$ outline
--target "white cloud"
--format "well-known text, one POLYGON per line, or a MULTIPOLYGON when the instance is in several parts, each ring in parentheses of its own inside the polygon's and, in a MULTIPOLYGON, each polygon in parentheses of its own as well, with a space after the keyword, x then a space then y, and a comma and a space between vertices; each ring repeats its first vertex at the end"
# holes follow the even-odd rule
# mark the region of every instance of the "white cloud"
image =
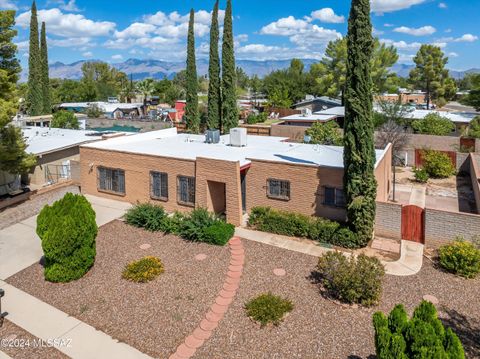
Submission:
POLYGON ((394 29, 393 31, 398 33, 402 33, 414 36, 425 36, 434 34, 437 30, 432 26, 425 26, 418 28, 412 28, 404 26, 402 26, 394 29))
POLYGON ((74 47, 85 46, 85 45, 89 46, 93 46, 91 38, 87 37, 81 37, 79 38, 75 38, 74 42, 70 39, 55 39, 49 38, 47 39, 48 45, 48 46, 55 47, 74 47))
POLYGON ((459 54, 455 52, 451 52, 447 55, 450 57, 454 57, 453 58, 459 57, 459 54))
POLYGON ((288 36, 294 35, 301 31, 306 30, 312 25, 308 21, 294 18, 292 15, 288 17, 279 19, 278 21, 269 24, 263 27, 260 31, 261 34, 271 35, 288 36))
POLYGON ((130 38, 139 38, 144 37, 153 32, 156 30, 156 26, 152 25, 153 24, 139 23, 137 22, 132 24, 122 31, 115 31, 114 37, 121 39, 130 38))
POLYGON ((0 0, 0 9, 9 10, 18 10, 18 6, 15 3, 15 2, 8 0, 0 0))
POLYGON ((371 0, 371 8, 372 12, 379 14, 397 11, 400 10, 407 9, 415 5, 421 4, 427 1, 425 0, 371 0))
POLYGON ((322 8, 324 9, 317 10, 311 13, 311 17, 325 23, 343 23, 345 22, 345 18, 344 16, 340 16, 335 14, 333 9, 331 8, 322 8))
POLYGON ((93 53, 89 51, 87 52, 82 53, 82 56, 86 58, 90 58, 93 57, 93 53))
POLYGON ((381 39, 380 41, 384 43, 389 46, 393 45, 395 47, 398 49, 403 50, 408 50, 412 51, 417 50, 421 47, 422 43, 416 42, 408 43, 404 41, 394 41, 390 39, 381 39))
MULTIPOLYGON (((39 22, 46 21, 47 33, 65 37, 84 37, 107 36, 115 29, 116 25, 115 23, 106 21, 94 21, 86 18, 82 15, 78 14, 70 14, 64 13, 57 8, 46 10, 41 10, 38 12, 39 22)), ((17 26, 24 28, 28 28, 30 21, 30 10, 19 15, 16 20, 17 26)))
POLYGON ((123 56, 121 54, 118 54, 111 56, 111 59, 117 61, 119 61, 123 59, 123 56))
POLYGON ((81 11, 78 7, 76 3, 76 0, 49 0, 48 2, 47 0, 47 5, 54 4, 59 8, 66 11, 73 12, 77 12, 81 11))
POLYGON ((447 9, 448 7, 448 5, 446 3, 442 2, 441 1, 438 5, 439 8, 443 9, 447 9))
POLYGON ((454 39, 455 42, 473 42, 477 40, 478 40, 478 36, 477 36, 470 34, 465 34, 460 37, 461 38, 454 39))

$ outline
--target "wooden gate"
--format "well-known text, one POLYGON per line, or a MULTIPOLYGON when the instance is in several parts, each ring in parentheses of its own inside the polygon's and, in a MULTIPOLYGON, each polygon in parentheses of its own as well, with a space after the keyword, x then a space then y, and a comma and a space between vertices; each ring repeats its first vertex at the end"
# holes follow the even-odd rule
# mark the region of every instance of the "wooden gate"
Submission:
POLYGON ((424 232, 425 228, 424 213, 424 209, 415 205, 408 205, 402 207, 402 218, 401 222, 402 226, 402 239, 416 242, 424 244, 425 239, 424 232))

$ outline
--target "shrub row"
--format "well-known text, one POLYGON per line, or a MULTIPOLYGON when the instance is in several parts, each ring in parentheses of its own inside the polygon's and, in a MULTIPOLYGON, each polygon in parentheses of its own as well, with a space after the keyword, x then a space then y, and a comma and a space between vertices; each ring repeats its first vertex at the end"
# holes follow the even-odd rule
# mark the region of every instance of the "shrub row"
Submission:
POLYGON ((348 228, 343 226, 339 223, 322 218, 317 218, 295 213, 275 210, 269 207, 253 207, 249 219, 249 226, 261 231, 277 234, 289 236, 309 238, 324 243, 335 245, 346 248, 360 248, 365 245, 357 235, 348 228))
POLYGON ((163 207, 147 203, 135 205, 128 211, 125 216, 126 223, 136 227, 143 228, 150 231, 157 231, 175 234, 187 240, 202 242, 218 245, 225 245, 234 234, 234 226, 225 222, 216 215, 202 208, 198 208, 187 214, 176 212, 172 216, 168 216, 163 207))

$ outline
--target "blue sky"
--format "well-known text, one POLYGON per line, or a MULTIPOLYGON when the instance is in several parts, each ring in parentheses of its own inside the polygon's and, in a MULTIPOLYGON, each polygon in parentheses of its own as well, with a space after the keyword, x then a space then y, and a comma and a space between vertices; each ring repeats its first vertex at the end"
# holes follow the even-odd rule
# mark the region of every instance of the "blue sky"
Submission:
MULTIPOLYGON (((153 1, 141 0, 94 1, 90 0, 38 0, 39 17, 46 22, 50 51, 50 61, 72 62, 83 59, 99 59, 110 62, 121 62, 129 58, 136 58, 175 61, 184 61, 188 11, 192 6, 196 11, 197 54, 200 58, 208 56, 209 22, 214 0, 153 1)), ((237 58, 257 60, 268 59, 321 58, 328 41, 345 35, 350 1, 327 0, 233 0, 237 58)), ((376 35, 383 41, 398 48, 401 63, 411 63, 412 58, 422 43, 432 43, 441 46, 450 59, 448 67, 457 70, 480 68, 480 32, 477 21, 480 10, 480 0, 372 0, 372 19, 376 35)), ((30 1, 18 0, 0 0, 0 9, 17 9, 17 19, 19 54, 23 64, 28 56, 28 31, 30 1)), ((223 10, 226 0, 222 0, 220 5, 223 10)))

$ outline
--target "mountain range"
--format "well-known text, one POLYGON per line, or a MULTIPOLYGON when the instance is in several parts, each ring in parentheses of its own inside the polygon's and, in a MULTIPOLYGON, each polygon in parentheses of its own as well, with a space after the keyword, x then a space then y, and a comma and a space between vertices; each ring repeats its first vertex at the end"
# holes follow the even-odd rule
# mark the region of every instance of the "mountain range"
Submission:
MULTIPOLYGON (((185 68, 185 62, 173 62, 154 60, 132 59, 125 60, 125 62, 112 64, 115 68, 132 76, 134 80, 139 80, 150 77, 156 79, 161 79, 165 78, 172 79, 177 73, 185 68)), ((241 68, 250 76, 256 75, 260 77, 263 77, 273 71, 288 68, 290 64, 290 60, 266 60, 262 61, 248 60, 237 60, 236 65, 241 68)), ((56 62, 49 65, 51 78, 74 79, 80 79, 82 75, 81 67, 86 62, 97 60, 82 60, 70 64, 66 64, 61 62, 56 62)), ((392 71, 402 77, 407 77, 414 65, 397 64, 392 67, 392 71)), ((200 58, 197 62, 197 69, 199 76, 206 75, 208 71, 208 60, 200 58)), ((472 69, 465 71, 450 71, 451 76, 456 79, 460 79, 469 73, 480 73, 480 69, 472 69)), ((302 59, 305 65, 305 69, 308 70, 310 66, 319 61, 312 59, 302 59)), ((21 81, 25 82, 27 79, 27 73, 25 68, 21 77, 21 81)))

